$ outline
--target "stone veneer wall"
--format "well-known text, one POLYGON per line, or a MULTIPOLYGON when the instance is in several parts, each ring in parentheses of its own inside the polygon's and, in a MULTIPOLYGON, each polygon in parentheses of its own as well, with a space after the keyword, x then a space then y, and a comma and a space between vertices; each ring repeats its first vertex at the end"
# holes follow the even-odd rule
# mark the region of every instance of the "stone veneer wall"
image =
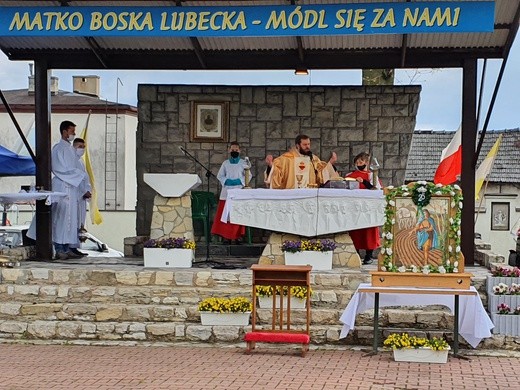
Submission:
MULTIPOLYGON (((201 167, 183 155, 177 146, 182 146, 216 174, 223 160, 227 158, 228 143, 190 142, 191 103, 195 101, 230 102, 229 129, 229 141, 237 140, 241 145, 243 156, 248 155, 252 163, 253 187, 263 187, 264 158, 268 154, 279 155, 293 146, 296 135, 303 133, 312 137, 312 151, 326 161, 334 150, 338 156, 337 167, 343 175, 352 169, 352 157, 362 151, 371 151, 381 164, 380 177, 385 185, 404 183, 404 175, 419 102, 420 86, 211 86, 189 85, 139 85, 138 92, 137 169, 138 194, 137 199, 137 235, 148 235, 150 231, 153 203, 155 192, 143 182, 143 173, 197 173, 203 181, 202 191, 207 188, 205 174, 201 167)), ((210 191, 219 192, 216 179, 210 179, 210 191)))
POLYGON ((150 235, 150 239, 159 239, 171 237, 182 237, 193 240, 193 229, 190 191, 187 194, 179 198, 165 198, 160 195, 156 195, 154 199, 150 235))
MULTIPOLYGON (((333 253, 332 264, 333 268, 361 268, 361 260, 354 247, 350 236, 346 233, 340 233, 329 236, 323 236, 319 239, 332 239, 337 245, 337 246, 333 253)), ((283 242, 287 240, 296 241, 309 238, 296 236, 296 235, 273 232, 269 237, 268 241, 259 260, 259 264, 285 264, 284 253, 281 248, 283 242)))

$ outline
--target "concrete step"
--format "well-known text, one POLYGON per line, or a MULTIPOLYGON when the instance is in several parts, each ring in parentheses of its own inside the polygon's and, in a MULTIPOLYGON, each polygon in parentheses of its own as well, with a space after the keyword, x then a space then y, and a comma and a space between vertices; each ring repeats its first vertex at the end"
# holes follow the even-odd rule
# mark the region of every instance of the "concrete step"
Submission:
MULTIPOLYGON (((0 268, 0 283, 10 285, 58 285, 101 286, 135 286, 210 287, 217 289, 223 287, 240 287, 251 286, 252 276, 251 270, 245 269, 222 270, 205 268, 165 269, 145 269, 135 266, 119 266, 113 265, 106 269, 89 267, 56 265, 52 267, 46 267, 41 264, 32 265, 38 262, 26 262, 23 268, 0 268)), ((355 290, 360 283, 370 281, 370 276, 367 272, 344 268, 328 271, 311 271, 311 285, 320 288, 355 290)))
POLYGON ((202 243, 197 243, 195 254, 197 258, 201 258, 205 257, 208 252, 211 257, 219 257, 234 256, 255 258, 257 261, 261 254, 266 244, 249 244, 243 243, 239 245, 210 244, 208 248, 205 243, 201 242, 202 243))
MULTIPOLYGON (((122 286, 60 285, 32 284, 28 285, 8 284, 0 284, 0 302, 17 302, 22 304, 45 303, 81 303, 128 304, 181 306, 195 304, 208 297, 230 297, 243 296, 251 299, 252 293, 250 286, 235 287, 237 286, 222 287, 217 290, 211 286, 203 286, 199 287, 183 286, 174 287, 168 286, 122 286)), ((329 308, 344 309, 355 290, 336 290, 317 286, 313 288, 311 300, 313 308, 329 308)))

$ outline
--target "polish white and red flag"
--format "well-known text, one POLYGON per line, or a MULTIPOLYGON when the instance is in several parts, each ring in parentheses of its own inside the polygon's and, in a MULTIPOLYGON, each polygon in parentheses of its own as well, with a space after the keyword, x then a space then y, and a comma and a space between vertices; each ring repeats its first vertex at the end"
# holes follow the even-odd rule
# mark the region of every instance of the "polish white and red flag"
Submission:
POLYGON ((459 127, 449 145, 442 151, 440 163, 435 173, 433 180, 435 184, 442 184, 446 185, 455 183, 459 179, 461 172, 462 155, 461 136, 461 127, 459 127))

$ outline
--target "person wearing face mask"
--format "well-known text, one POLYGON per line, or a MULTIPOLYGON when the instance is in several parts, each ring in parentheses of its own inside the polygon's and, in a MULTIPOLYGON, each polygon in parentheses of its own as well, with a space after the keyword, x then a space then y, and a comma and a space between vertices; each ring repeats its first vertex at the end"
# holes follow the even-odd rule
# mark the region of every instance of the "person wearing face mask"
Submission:
MULTIPOLYGON (((371 228, 357 229, 348 232, 359 255, 361 250, 365 250, 365 255, 363 259, 363 264, 371 264, 373 261, 372 257, 374 249, 378 248, 380 245, 379 227, 369 227, 371 228)), ((359 184, 360 189, 371 189, 375 187, 378 189, 382 188, 380 180, 374 184, 373 181, 373 173, 369 171, 370 157, 369 153, 362 152, 355 156, 354 163, 356 170, 345 176, 348 178, 354 178, 359 184)))
MULTIPOLYGON (((87 202, 91 197, 91 184, 87 173, 81 184, 78 188, 79 193, 78 210, 79 217, 78 222, 79 222, 78 231, 84 229, 86 218, 87 202)), ((77 167, 86 173, 85 165, 81 159, 85 152, 86 145, 84 140, 81 138, 75 138, 72 144, 76 154, 77 160, 77 167)), ((79 240, 77 243, 71 244, 69 246, 70 251, 81 256, 87 256, 87 254, 79 251, 80 245, 79 240)))
POLYGON ((268 180, 271 189, 293 189, 310 187, 317 187, 325 182, 323 175, 325 171, 334 171, 332 167, 337 158, 336 153, 332 153, 329 162, 321 161, 319 157, 313 154, 311 150, 311 140, 307 135, 301 134, 295 138, 295 145, 292 149, 272 161, 272 168, 268 180))
POLYGON ((71 144, 75 137, 75 129, 76 125, 70 121, 63 121, 60 125, 60 133, 61 137, 60 141, 53 146, 51 154, 51 168, 54 175, 52 179, 52 190, 56 192, 63 192, 68 195, 63 198, 52 206, 52 237, 56 253, 56 258, 61 260, 71 258, 80 258, 81 255, 76 254, 70 250, 70 245, 78 244, 78 227, 80 224, 79 220, 78 205, 82 196, 80 193, 80 187, 85 179, 88 180, 88 176, 84 168, 82 170, 78 165, 78 159, 75 150, 71 144))
POLYGON ((245 234, 245 226, 229 223, 225 223, 220 220, 224 209, 228 189, 243 188, 245 184, 245 168, 251 168, 249 161, 240 158, 240 146, 238 142, 231 142, 229 149, 230 158, 223 162, 216 177, 221 184, 222 188, 216 213, 212 226, 211 233, 221 236, 226 240, 240 242, 245 234))

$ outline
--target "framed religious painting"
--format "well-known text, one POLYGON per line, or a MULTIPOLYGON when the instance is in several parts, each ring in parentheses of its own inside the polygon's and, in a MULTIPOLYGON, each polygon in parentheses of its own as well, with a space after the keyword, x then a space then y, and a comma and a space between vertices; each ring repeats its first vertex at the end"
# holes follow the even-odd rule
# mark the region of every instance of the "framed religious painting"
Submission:
POLYGON ((421 181, 393 188, 392 186, 385 188, 386 207, 385 212, 385 221, 382 231, 382 246, 380 251, 378 267, 377 278, 373 278, 373 284, 381 286, 446 287, 457 288, 470 288, 470 274, 464 274, 464 260, 461 250, 461 224, 462 194, 459 185, 444 186, 421 181))
POLYGON ((504 231, 509 231, 510 227, 510 204, 506 202, 491 202, 491 230, 504 231))
POLYGON ((192 102, 191 107, 191 141, 198 142, 227 142, 229 137, 229 102, 192 102))

